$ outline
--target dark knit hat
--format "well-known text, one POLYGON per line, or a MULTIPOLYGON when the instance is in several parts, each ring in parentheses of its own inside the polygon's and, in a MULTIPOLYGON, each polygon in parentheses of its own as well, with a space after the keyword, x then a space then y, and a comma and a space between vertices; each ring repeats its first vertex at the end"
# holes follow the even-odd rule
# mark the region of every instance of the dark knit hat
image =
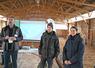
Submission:
POLYGON ((53 24, 52 23, 48 23, 47 26, 51 26, 53 30, 53 24))
POLYGON ((69 29, 76 29, 74 30, 78 31, 78 28, 75 26, 73 26, 69 29))

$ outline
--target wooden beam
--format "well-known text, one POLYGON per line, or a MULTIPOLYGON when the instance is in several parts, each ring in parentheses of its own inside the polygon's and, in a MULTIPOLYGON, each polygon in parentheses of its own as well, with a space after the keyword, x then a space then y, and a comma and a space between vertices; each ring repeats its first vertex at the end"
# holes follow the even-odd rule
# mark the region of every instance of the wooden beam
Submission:
MULTIPOLYGON (((69 13, 58 11, 57 9, 49 7, 50 6, 45 6, 43 9, 41 5, 40 4, 40 9, 39 10, 41 10, 41 9, 46 11, 44 12, 50 12, 50 14, 52 10, 52 12, 58 14, 56 13, 61 13, 63 15, 78 15, 76 14, 69 13)), ((31 9, 30 7, 32 6, 29 5, 27 6, 26 6, 23 8, 16 9, 13 11, 18 12, 22 12, 28 9, 28 11, 32 11, 31 12, 34 10, 38 11, 36 10, 38 10, 37 7, 36 5, 33 5, 31 9)))
MULTIPOLYGON (((88 12, 88 10, 86 9, 82 9, 75 5, 68 4, 63 2, 60 2, 71 7, 74 9, 78 10, 79 11, 88 12)), ((63 6, 62 4, 61 6, 63 6)), ((67 10, 67 9, 66 8, 66 10, 67 10)))
POLYGON ((68 12, 74 7, 70 7, 70 8, 65 11, 68 12))
POLYGON ((0 4, 1 7, 7 10, 9 10, 9 8, 3 4, 0 4))
POLYGON ((83 5, 95 8, 95 4, 88 4, 82 3, 82 5, 83 5))
POLYGON ((95 5, 93 4, 87 4, 79 2, 68 0, 60 0, 58 1, 65 2, 73 4, 80 6, 83 5, 95 8, 95 5))

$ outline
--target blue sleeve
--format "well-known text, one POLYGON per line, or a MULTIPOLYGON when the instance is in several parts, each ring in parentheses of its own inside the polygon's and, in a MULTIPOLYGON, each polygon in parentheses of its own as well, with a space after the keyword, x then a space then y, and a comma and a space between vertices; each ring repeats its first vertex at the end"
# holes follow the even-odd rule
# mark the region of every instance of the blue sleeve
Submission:
POLYGON ((66 59, 67 61, 66 50, 66 43, 65 46, 63 48, 63 64, 66 59))
POLYGON ((83 59, 84 49, 84 43, 83 38, 79 43, 78 48, 78 52, 70 59, 71 63, 76 63, 78 61, 83 59))

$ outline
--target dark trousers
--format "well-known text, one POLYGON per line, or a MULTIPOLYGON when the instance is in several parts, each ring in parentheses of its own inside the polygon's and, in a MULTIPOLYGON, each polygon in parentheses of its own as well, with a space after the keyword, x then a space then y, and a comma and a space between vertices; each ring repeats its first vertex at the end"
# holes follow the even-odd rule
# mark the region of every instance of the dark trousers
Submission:
POLYGON ((4 63, 4 58, 3 51, 1 56, 2 60, 2 64, 1 62, 2 66, 4 63))
POLYGON ((52 58, 41 58, 41 63, 40 68, 45 68, 46 63, 47 61, 48 67, 48 68, 52 68, 53 60, 52 58))
POLYGON ((4 68, 11 68, 9 67, 10 59, 13 61, 11 61, 12 63, 12 68, 17 68, 17 55, 18 51, 14 51, 10 53, 11 52, 5 51, 4 52, 4 68))

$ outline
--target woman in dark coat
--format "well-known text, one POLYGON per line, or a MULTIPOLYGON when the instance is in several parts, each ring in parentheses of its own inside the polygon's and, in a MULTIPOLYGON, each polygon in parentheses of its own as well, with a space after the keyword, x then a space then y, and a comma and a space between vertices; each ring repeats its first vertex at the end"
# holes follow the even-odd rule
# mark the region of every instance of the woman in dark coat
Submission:
POLYGON ((64 68, 83 68, 83 60, 84 48, 84 44, 83 40, 80 35, 81 34, 77 33, 77 29, 78 30, 75 26, 72 26, 70 30, 70 35, 69 35, 67 40, 63 49, 63 60, 64 68))

